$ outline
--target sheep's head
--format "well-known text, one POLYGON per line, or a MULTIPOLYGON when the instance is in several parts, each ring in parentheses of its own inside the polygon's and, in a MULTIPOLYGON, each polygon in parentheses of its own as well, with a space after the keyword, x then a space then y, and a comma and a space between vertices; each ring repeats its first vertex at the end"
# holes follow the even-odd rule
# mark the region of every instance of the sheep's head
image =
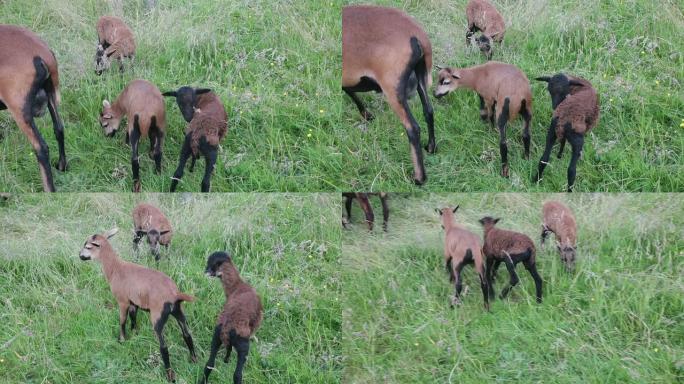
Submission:
POLYGON ((108 244, 108 240, 112 237, 118 232, 118 228, 114 228, 102 234, 97 234, 90 237, 88 239, 85 243, 79 254, 79 258, 84 261, 89 260, 100 260, 100 252, 103 245, 108 244))
POLYGON ((489 37, 483 34, 476 38, 475 41, 477 45, 480 50, 487 58, 487 60, 491 60, 492 56, 492 41, 491 37, 489 37))
POLYGON ((111 64, 109 57, 105 53, 105 49, 102 44, 98 44, 96 51, 95 64, 95 71, 97 75, 101 75, 103 71, 109 68, 111 64))
POLYGON ((447 207, 439 209, 437 208, 434 210, 439 214, 442 221, 441 227, 444 229, 453 222, 454 213, 458 210, 459 207, 458 204, 455 208, 447 207))
POLYGON ((439 66, 435 67, 440 70, 438 76, 438 82, 437 87, 434 94, 436 98, 440 98, 455 90, 459 88, 460 82, 461 77, 458 70, 449 67, 443 68, 439 66))
POLYGON ((576 251, 576 247, 568 245, 562 245, 559 243, 557 243, 557 248, 560 254, 561 261, 563 262, 568 272, 573 272, 575 265, 576 251))
POLYGON ((207 261, 205 272, 208 277, 221 277, 223 272, 221 267, 222 267, 224 263, 229 263, 227 264, 232 265, 232 261, 231 256, 226 252, 215 252, 210 255, 207 261))
POLYGON ((141 230, 136 231, 136 236, 139 237, 146 236, 151 251, 155 258, 159 259, 160 249, 160 238, 170 232, 170 230, 165 230, 159 231, 155 229, 151 229, 147 231, 141 230))
POLYGON ((101 113, 100 112, 99 122, 101 126, 104 131, 105 136, 109 137, 113 137, 119 127, 121 121, 121 117, 115 117, 115 114, 113 113, 113 109, 109 101, 103 99, 103 109, 101 113))
POLYGON ((495 218, 488 216, 486 216, 479 220, 480 224, 485 228, 485 230, 492 228, 500 221, 500 218, 495 218))
POLYGON ((570 78, 562 72, 551 77, 545 76, 537 77, 536 80, 543 81, 548 83, 548 91, 552 99, 552 108, 555 110, 558 105, 565 100, 566 97, 570 94, 572 85, 581 87, 585 84, 576 80, 570 78))
POLYGON ((189 123, 192 119, 195 112, 197 101, 197 96, 206 93, 211 92, 211 89, 203 88, 195 88, 184 86, 175 91, 164 92, 162 96, 175 97, 177 103, 185 121, 189 123))

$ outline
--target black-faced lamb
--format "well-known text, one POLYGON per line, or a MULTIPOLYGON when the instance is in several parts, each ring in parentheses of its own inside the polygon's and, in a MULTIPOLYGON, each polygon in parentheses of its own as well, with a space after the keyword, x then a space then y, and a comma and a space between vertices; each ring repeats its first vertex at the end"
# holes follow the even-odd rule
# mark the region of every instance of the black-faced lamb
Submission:
POLYGON ((575 266, 576 252, 576 245, 577 231, 575 218, 571 210, 563 204, 557 201, 548 201, 543 204, 542 215, 543 220, 542 224, 541 243, 543 245, 549 233, 554 233, 556 238, 556 245, 559 252, 561 260, 564 264, 568 272, 573 271, 575 266))
POLYGON ((457 69, 453 68, 441 68, 439 75, 439 82, 435 91, 435 97, 440 98, 455 90, 462 88, 473 90, 478 94, 480 102, 480 116, 483 121, 490 121, 492 126, 497 125, 500 135, 500 150, 502 165, 501 176, 509 177, 508 150, 506 136, 506 127, 508 123, 515 120, 518 115, 522 116, 524 122, 522 139, 523 139, 525 159, 529 159, 530 144, 531 140, 529 127, 532 116, 532 94, 528 78, 521 70, 512 65, 493 61, 484 64, 468 68, 457 69))
POLYGON ((97 75, 101 75, 103 71, 109 68, 113 59, 118 60, 120 72, 123 72, 124 68, 123 59, 128 58, 133 59, 135 55, 136 46, 133 32, 123 20, 114 16, 101 16, 96 25, 98 37, 98 44, 96 54, 95 70, 97 75))
POLYGON ((572 155, 567 174, 568 184, 567 191, 572 192, 575 183, 576 173, 576 166, 582 152, 585 135, 597 125, 600 116, 599 95, 588 80, 581 78, 560 73, 550 77, 546 76, 538 77, 537 80, 547 82, 552 101, 553 112, 552 119, 547 135, 545 151, 540 161, 537 174, 532 181, 540 182, 543 172, 549 162, 552 149, 556 139, 560 139, 560 147, 557 158, 561 158, 566 140, 570 142, 572 149, 572 155))
POLYGON ((36 125, 33 118, 43 116, 47 105, 53 124, 53 128, 59 150, 59 159, 55 166, 59 171, 65 171, 67 166, 64 143, 64 126, 57 109, 60 101, 58 64, 55 56, 46 43, 30 30, 17 26, 0 24, 0 110, 8 109, 13 118, 32 146, 38 162, 44 191, 55 192, 49 156, 49 150, 36 125))
POLYGON ((462 282, 461 271, 464 266, 470 264, 474 264, 475 269, 478 274, 483 295, 485 309, 489 311, 488 288, 485 266, 485 258, 482 252, 482 246, 479 237, 455 221, 454 213, 458 210, 459 206, 452 208, 435 209, 440 215, 443 229, 445 230, 444 251, 444 259, 446 268, 450 276, 450 280, 455 283, 455 295, 452 301, 452 305, 460 304, 461 300, 462 282))
POLYGON ((538 303, 542 303, 542 280, 538 273, 536 266, 536 249, 534 244, 530 238, 522 233, 500 229, 495 227, 500 219, 487 216, 480 220, 484 230, 484 242, 483 251, 487 260, 487 279, 490 292, 490 298, 494 298, 493 276, 502 261, 506 266, 510 276, 510 283, 501 291, 500 298, 502 299, 506 297, 510 291, 519 281, 518 275, 516 274, 515 267, 521 261, 534 280, 536 291, 536 299, 538 303))
POLYGON ((369 231, 373 231, 374 219, 374 213, 370 201, 370 196, 378 196, 381 202, 383 211, 383 230, 387 231, 389 213, 389 209, 387 201, 389 195, 385 192, 373 193, 346 192, 342 194, 345 199, 345 205, 347 217, 347 222, 351 224, 351 208, 353 199, 357 199, 360 206, 364 212, 369 231))
POLYGON ((342 43, 342 88, 353 100, 364 119, 371 120, 372 116, 355 93, 372 91, 383 92, 392 109, 401 121, 406 131, 409 142, 414 170, 413 180, 416 184, 422 185, 427 179, 423 162, 423 155, 420 143, 420 127, 410 111, 408 103, 409 94, 412 89, 410 79, 414 75, 428 129, 428 144, 426 148, 429 153, 434 153, 436 148, 434 129, 433 109, 428 96, 428 89, 431 85, 432 49, 428 36, 417 22, 401 10, 376 6, 355 5, 343 7, 342 15, 343 38, 342 43))
POLYGON ((134 228, 134 236, 133 240, 135 249, 137 254, 139 242, 146 236, 151 251, 154 256, 156 261, 159 261, 160 255, 160 245, 168 247, 173 233, 171 225, 169 221, 160 209, 150 204, 144 203, 140 203, 134 209, 132 213, 134 228))
POLYGON ((466 44, 470 45, 473 34, 479 30, 483 33, 475 40, 481 52, 485 54, 489 61, 492 57, 492 48, 493 42, 501 43, 504 37, 505 31, 505 21, 493 4, 486 0, 470 0, 466 7, 466 12, 468 24, 468 29, 466 33, 466 44))
POLYGON ((185 140, 181 152, 178 166, 172 179, 171 192, 175 192, 178 182, 182 178, 187 160, 192 156, 192 161, 190 171, 193 172, 195 160, 202 154, 206 161, 205 173, 201 186, 201 192, 209 192, 212 173, 217 159, 219 144, 226 134, 228 129, 227 114, 219 97, 209 89, 184 86, 177 90, 163 93, 164 96, 174 97, 185 121, 189 123, 185 131, 185 140))
POLYGON ((81 260, 95 260, 101 263, 103 272, 113 294, 119 306, 119 320, 120 326, 119 341, 124 342, 126 335, 126 327, 127 315, 131 320, 131 330, 135 330, 137 310, 142 309, 150 312, 150 319, 159 342, 161 355, 168 381, 175 382, 175 373, 170 366, 168 350, 163 333, 164 327, 170 315, 176 319, 180 327, 183 338, 190 352, 192 362, 196 362, 196 357, 193 341, 181 305, 182 301, 193 301, 194 297, 181 292, 170 278, 161 272, 122 260, 117 255, 108 240, 118 232, 116 228, 102 234, 97 234, 89 237, 80 252, 79 256, 81 260))
POLYGON ((116 133, 123 118, 127 119, 126 143, 130 141, 131 149, 131 159, 133 178, 133 192, 140 192, 141 188, 139 173, 138 145, 140 138, 147 136, 150 141, 150 156, 155 160, 155 169, 156 173, 161 173, 162 150, 166 126, 164 101, 158 87, 146 80, 137 79, 130 82, 112 105, 108 100, 103 100, 103 108, 99 120, 106 136, 111 137, 116 133))
POLYGON ((223 344, 227 350, 224 361, 228 362, 233 347, 239 356, 233 378, 234 384, 242 384, 242 374, 249 350, 249 341, 261 324, 263 317, 263 311, 261 301, 254 288, 242 280, 228 253, 224 252, 214 252, 208 258, 205 272, 207 276, 219 278, 222 283, 226 299, 223 309, 218 318, 212 339, 210 356, 205 367, 203 376, 199 382, 207 383, 209 375, 214 368, 216 355, 223 344))

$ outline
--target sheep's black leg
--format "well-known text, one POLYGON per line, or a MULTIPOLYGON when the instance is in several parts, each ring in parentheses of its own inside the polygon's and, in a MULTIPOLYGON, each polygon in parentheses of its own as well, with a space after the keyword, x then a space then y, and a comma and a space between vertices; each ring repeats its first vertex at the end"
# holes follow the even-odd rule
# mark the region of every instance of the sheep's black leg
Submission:
POLYGON ((216 356, 221 346, 221 341, 220 337, 222 326, 218 324, 215 328, 211 343, 210 355, 204 369, 204 374, 198 383, 207 383, 208 377, 212 370, 214 369, 216 356))
POLYGON ((424 57, 417 62, 414 70, 417 80, 417 89, 423 109, 424 118, 425 118, 428 130, 428 144, 425 148, 430 154, 435 153, 436 149, 436 142, 434 130, 434 112, 428 94, 427 85, 429 68, 427 68, 424 57))
POLYGON ((469 23, 468 28, 466 34, 466 47, 470 46, 471 44, 472 36, 473 36, 475 32, 479 31, 479 28, 474 25, 469 23))
POLYGON ((452 258, 450 257, 446 260, 445 265, 446 270, 450 277, 450 282, 452 282, 452 284, 455 280, 455 278, 452 266, 452 258))
POLYGON ((153 156, 155 164, 155 172, 158 174, 162 173, 161 172, 162 154, 162 149, 163 135, 162 133, 158 131, 156 137, 153 156))
POLYGON ((549 129, 547 133, 546 146, 542 157, 540 160, 538 167, 538 171, 533 180, 533 182, 539 182, 541 179, 545 168, 549 161, 552 149, 553 146, 556 140, 556 128, 558 123, 558 119, 554 117, 551 122, 549 129))
POLYGON ((350 224, 351 222, 351 210, 353 197, 349 196, 345 196, 345 207, 347 215, 347 220, 350 224))
POLYGON ((455 267, 455 293, 454 297, 452 301, 452 306, 461 304, 462 279, 461 275, 461 271, 465 263, 463 260, 460 260, 455 267))
POLYGON ((125 136, 125 144, 130 144, 130 139, 128 131, 126 131, 125 136))
MULTIPOLYGON (((20 127, 31 143, 39 165, 44 191, 49 192, 54 192, 55 190, 52 175, 51 167, 49 163, 49 150, 47 145, 36 126, 32 114, 30 106, 28 103, 29 107, 24 107, 22 119, 15 115, 15 119, 20 127)), ((32 99, 30 98, 25 102, 32 103, 32 99)))
POLYGON ((342 88, 348 96, 349 95, 357 107, 359 111, 363 118, 367 121, 371 121, 375 118, 371 113, 367 111, 363 103, 353 90, 349 87, 344 87, 342 88))
POLYGON ((190 169, 189 167, 189 172, 194 172, 195 165, 197 157, 193 155, 191 158, 190 169))
POLYGON ((530 260, 526 260, 524 263, 525 268, 528 270, 534 280, 535 284, 536 294, 536 301, 541 304, 542 301, 542 280, 538 273, 536 268, 536 264, 531 262, 530 260))
POLYGON ((489 118, 489 114, 487 110, 485 105, 484 98, 479 94, 478 94, 480 109, 480 115, 481 119, 483 122, 487 122, 489 118))
POLYGON ((128 313, 128 306, 124 304, 119 304, 120 314, 120 327, 119 342, 124 342, 126 337, 126 332, 125 327, 127 319, 128 313))
POLYGON ((519 279, 515 271, 515 265, 513 261, 509 255, 506 255, 503 261, 506 265, 510 276, 510 280, 509 285, 504 288, 500 294, 500 298, 503 299, 508 295, 510 291, 519 281, 519 279))
POLYGON ((380 198, 382 206, 383 212, 383 229, 386 233, 388 228, 389 209, 387 201, 387 195, 383 196, 381 192, 380 198))
POLYGON ((205 157, 206 164, 205 173, 204 177, 202 181, 201 190, 203 192, 209 192, 212 173, 217 159, 217 148, 210 146, 203 136, 200 141, 200 149, 205 157))
POLYGON ((480 279, 481 290, 482 290, 485 309, 488 311, 489 309, 489 296, 487 280, 485 275, 485 271, 479 271, 478 275, 480 279))
POLYGON ((574 132, 570 132, 571 128, 568 130, 569 122, 566 126, 566 135, 572 147, 572 155, 571 159, 567 173, 568 183, 568 187, 567 191, 572 192, 575 183, 576 171, 576 166, 581 154, 583 146, 584 140, 584 136, 580 134, 574 132))
POLYGON ((498 270, 502 261, 498 259, 497 258, 494 262, 493 269, 493 279, 496 280, 497 276, 498 270))
POLYGON ((137 321, 137 311, 138 307, 134 304, 130 304, 128 308, 128 314, 130 318, 131 322, 131 331, 135 330, 135 329, 137 325, 136 319, 137 321))
POLYGON ((546 225, 542 225, 541 240, 540 242, 542 246, 545 244, 545 241, 547 237, 550 232, 548 228, 546 225))
POLYGON ((487 258, 486 263, 486 270, 485 270, 487 282, 488 290, 488 295, 491 300, 495 300, 494 284, 493 277, 494 259, 492 258, 487 258))
POLYGON ((562 156, 564 149, 566 141, 566 138, 564 137, 560 139, 560 147, 557 156, 558 159, 562 158, 562 156))
POLYGON ((48 107, 53 123, 53 130, 58 144, 59 156, 58 163, 56 164, 56 168, 61 171, 65 171, 67 164, 65 152, 64 135, 64 128, 62 120, 58 112, 56 102, 56 95, 50 78, 48 80, 46 86, 46 90, 48 94, 48 107))
POLYGON ((496 102, 494 101, 491 107, 489 117, 490 123, 492 128, 496 128, 496 102))
POLYGON ((184 168, 188 158, 192 155, 192 152, 190 144, 191 138, 191 133, 187 133, 185 138, 181 152, 178 166, 176 170, 172 179, 170 192, 175 192, 178 182, 183 176, 184 168))
POLYGON ((364 212, 369 231, 373 231, 374 218, 374 214, 368 198, 368 195, 364 193, 357 194, 357 199, 361 208, 364 212))
POLYGON ((508 150, 506 140, 506 126, 508 122, 509 116, 509 111, 510 99, 506 97, 504 103, 502 110, 498 117, 498 127, 500 135, 500 150, 502 166, 501 175, 506 178, 509 177, 508 150))
POLYGON ((522 106, 520 112, 522 116, 524 121, 523 132, 523 136, 522 136, 524 147, 524 155, 526 160, 529 160, 530 152, 531 137, 530 132, 530 124, 532 116, 527 105, 526 100, 522 100, 522 106))
POLYGON ((235 347, 236 351, 238 355, 238 359, 236 367, 234 374, 234 384, 242 384, 242 374, 249 350, 249 340, 250 339, 238 336, 235 338, 236 342, 232 343, 235 347))
POLYGON ((139 168, 138 147, 140 136, 140 132, 139 119, 138 115, 134 115, 134 121, 133 128, 130 136, 131 144, 131 161, 133 177, 133 192, 140 192, 141 187, 140 185, 139 168))
POLYGON ((163 334, 163 330, 171 311, 172 303, 165 303, 164 307, 158 320, 154 324, 154 329, 160 344, 160 352, 167 375, 168 381, 175 382, 175 374, 171 368, 169 358, 168 349, 165 342, 163 334))
POLYGON ((187 346, 190 353, 192 362, 196 362, 197 359, 192 338, 183 311, 182 313, 181 302, 177 302, 171 314, 177 321, 181 330, 183 338, 187 346))

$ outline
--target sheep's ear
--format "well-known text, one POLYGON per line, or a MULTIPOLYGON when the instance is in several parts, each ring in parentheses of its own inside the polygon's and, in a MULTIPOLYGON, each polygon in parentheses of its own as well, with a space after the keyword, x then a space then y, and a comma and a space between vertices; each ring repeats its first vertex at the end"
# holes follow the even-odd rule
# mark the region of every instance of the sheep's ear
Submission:
POLYGON ((460 79, 462 78, 458 75, 454 73, 453 72, 451 76, 455 79, 460 79))
POLYGON ((102 235, 108 239, 109 239, 115 235, 118 231, 118 228, 115 227, 108 231, 102 235))
POLYGON ((439 214, 440 216, 442 215, 442 211, 440 209, 436 208, 435 207, 435 212, 439 214))
POLYGON ((165 230, 160 232, 160 236, 164 235, 170 232, 170 230, 165 230))
POLYGON ((495 218, 494 220, 494 224, 496 224, 502 219, 498 218, 495 218))
POLYGON ((484 225, 484 219, 480 219, 478 220, 481 225, 484 225))
POLYGON ((569 83, 569 85, 574 86, 584 86, 584 84, 575 80, 570 80, 569 83))
POLYGON ((197 94, 197 95, 211 92, 213 90, 206 88, 198 88, 200 89, 196 89, 195 94, 197 94))
POLYGON ((459 209, 460 205, 458 205, 451 211, 454 213, 459 209))
POLYGON ((549 82, 551 78, 548 76, 540 76, 542 77, 537 77, 536 80, 539 81, 543 81, 548 83, 549 82))
POLYGON ((105 99, 104 101, 103 99, 103 107, 108 108, 111 106, 109 101, 105 99))
POLYGON ((162 93, 163 96, 168 97, 175 97, 177 96, 177 92, 175 91, 169 91, 162 93))

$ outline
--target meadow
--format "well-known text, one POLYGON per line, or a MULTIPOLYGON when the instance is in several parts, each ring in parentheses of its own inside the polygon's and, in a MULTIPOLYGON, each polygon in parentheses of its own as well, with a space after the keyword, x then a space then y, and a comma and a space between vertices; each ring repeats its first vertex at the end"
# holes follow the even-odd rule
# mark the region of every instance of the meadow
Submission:
MULTIPOLYGON (((229 250, 243 279, 256 288, 264 307, 264 320, 252 343, 244 374, 245 383, 340 383, 342 357, 340 352, 341 306, 338 268, 340 236, 337 197, 321 194, 237 194, 193 195, 73 194, 52 196, 25 194, 0 203, 0 331, 0 383, 166 383, 158 344, 147 313, 138 313, 138 330, 129 334, 126 342, 118 343, 118 310, 113 296, 97 262, 79 260, 78 253, 88 237, 117 225, 121 231, 110 241, 121 258, 161 270, 172 278, 183 292, 196 296, 198 300, 183 305, 198 354, 198 364, 191 363, 176 322, 169 321, 165 330, 172 368, 176 371, 177 383, 196 383, 207 359, 214 325, 225 299, 220 281, 204 277, 205 260, 212 251, 229 250), (148 201, 160 207, 167 214, 175 230, 173 241, 157 266, 144 245, 137 260, 133 252, 131 210, 140 201, 148 201)), ((210 382, 231 382, 236 360, 234 352, 230 363, 217 362, 210 382)))
MULTIPOLYGON (((429 194, 400 196, 393 194, 389 201, 391 211, 388 232, 368 232, 361 219, 362 211, 354 205, 352 229, 342 232, 343 288, 342 320, 345 382, 354 383, 657 383, 681 382, 684 377, 684 243, 682 237, 684 201, 673 194, 589 194, 567 195, 539 194, 429 194), (542 305, 535 302, 533 280, 520 264, 516 269, 521 280, 506 300, 495 299, 488 314, 484 311, 478 277, 471 266, 464 267, 464 297, 462 306, 450 308, 450 299, 455 292, 443 265, 443 232, 436 208, 461 204, 455 218, 481 237, 482 230, 477 220, 486 215, 502 218, 498 227, 524 232, 537 243, 537 265, 544 284, 542 305), (563 200, 574 211, 578 222, 578 264, 574 274, 566 274, 551 237, 545 249, 539 249, 542 202, 549 199, 563 200)), ((509 277, 505 268, 501 268, 495 286, 497 295, 509 277)))

